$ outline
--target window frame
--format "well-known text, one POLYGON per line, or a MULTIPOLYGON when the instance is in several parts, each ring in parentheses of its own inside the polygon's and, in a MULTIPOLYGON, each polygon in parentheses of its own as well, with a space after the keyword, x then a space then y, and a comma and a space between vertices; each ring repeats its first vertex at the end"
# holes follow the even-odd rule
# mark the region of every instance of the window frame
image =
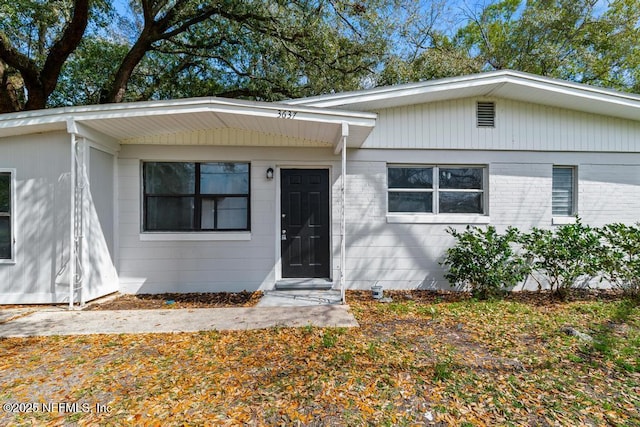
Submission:
POLYGON ((386 164, 386 212, 388 222, 437 222, 441 220, 444 222, 478 223, 488 223, 488 165, 484 164, 386 164), (432 212, 395 212, 389 211, 389 194, 393 192, 430 192, 433 194, 432 203, 432 212), (389 188, 389 168, 419 168, 421 169, 432 168, 432 188, 389 188), (482 169, 482 189, 444 189, 440 188, 440 169, 454 169, 457 168, 461 169, 468 168, 482 169), (480 193, 482 201, 482 213, 470 213, 440 212, 440 194, 446 192, 480 193))
POLYGON ((15 241, 15 206, 16 196, 15 191, 16 169, 12 168, 0 168, 0 174, 9 174, 9 212, 0 212, 0 216, 9 217, 9 223, 10 231, 9 235, 10 241, 10 258, 0 258, 0 264, 14 264, 16 260, 15 241))
MULTIPOLYGON (((183 236, 179 240, 195 240, 184 236, 204 236, 206 238, 217 235, 222 235, 233 240, 244 240, 245 234, 251 232, 251 161, 222 161, 218 160, 200 161, 178 161, 156 160, 146 160, 141 162, 141 194, 142 198, 141 223, 141 233, 148 237, 154 235, 164 235, 183 236), (146 183, 146 165, 152 163, 195 164, 194 176, 194 193, 166 194, 161 193, 153 194, 147 192, 146 183), (154 198, 193 198, 193 229, 156 230, 147 228, 148 218, 148 200, 154 198), (201 193, 201 187, 202 174, 201 169, 202 165, 211 164, 223 164, 228 163, 247 166, 247 193, 231 193, 227 194, 217 193, 201 193), (217 205, 219 198, 235 198, 246 199, 246 228, 202 228, 202 209, 203 201, 212 200, 217 205)), ((215 214, 214 223, 218 222, 218 213, 215 214)), ((154 240, 148 238, 144 238, 141 240, 154 240)), ((202 239, 195 237, 196 241, 202 239)))
POLYGON ((551 183, 551 203, 552 223, 555 225, 561 225, 575 222, 575 218, 578 213, 577 205, 578 185, 578 168, 574 165, 554 165, 552 166, 551 183), (554 171, 557 169, 571 170, 571 205, 570 214, 558 214, 553 212, 554 208, 553 199, 554 177, 554 171))

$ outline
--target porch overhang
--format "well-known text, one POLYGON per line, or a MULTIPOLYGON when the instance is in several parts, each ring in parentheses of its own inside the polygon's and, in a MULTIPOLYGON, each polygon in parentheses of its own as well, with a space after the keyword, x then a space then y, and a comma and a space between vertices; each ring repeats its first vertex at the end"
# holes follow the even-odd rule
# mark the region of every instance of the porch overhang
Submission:
POLYGON ((66 130, 66 124, 69 120, 124 144, 227 145, 252 145, 265 146, 272 145, 323 146, 334 147, 341 139, 343 123, 347 123, 350 130, 349 147, 360 147, 375 126, 377 114, 332 109, 251 101, 232 100, 213 97, 178 100, 143 102, 60 108, 0 115, 0 137, 5 136, 66 130), (232 130, 242 141, 224 140, 232 130))

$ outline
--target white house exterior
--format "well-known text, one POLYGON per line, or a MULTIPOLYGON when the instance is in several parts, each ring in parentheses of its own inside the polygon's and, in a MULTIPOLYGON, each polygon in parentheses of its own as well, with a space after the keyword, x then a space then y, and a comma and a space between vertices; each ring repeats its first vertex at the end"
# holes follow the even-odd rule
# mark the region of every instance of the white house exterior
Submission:
POLYGON ((449 287, 439 262, 452 242, 446 228, 476 225, 551 227, 572 221, 576 214, 590 225, 640 222, 640 97, 511 71, 497 72, 303 99, 277 104, 207 98, 57 109, 0 115, 0 269, 0 303, 81 303, 117 290, 127 293, 196 292, 270 290, 278 285, 296 283, 322 287, 367 289, 377 282, 387 289, 433 289, 449 287))

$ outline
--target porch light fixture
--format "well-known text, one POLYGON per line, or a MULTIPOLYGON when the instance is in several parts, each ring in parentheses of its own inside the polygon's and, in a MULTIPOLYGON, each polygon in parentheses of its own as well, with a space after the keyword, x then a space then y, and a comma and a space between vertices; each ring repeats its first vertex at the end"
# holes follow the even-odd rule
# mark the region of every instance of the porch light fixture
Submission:
POLYGON ((270 167, 269 167, 266 172, 266 179, 268 180, 272 180, 274 177, 274 169, 270 167))

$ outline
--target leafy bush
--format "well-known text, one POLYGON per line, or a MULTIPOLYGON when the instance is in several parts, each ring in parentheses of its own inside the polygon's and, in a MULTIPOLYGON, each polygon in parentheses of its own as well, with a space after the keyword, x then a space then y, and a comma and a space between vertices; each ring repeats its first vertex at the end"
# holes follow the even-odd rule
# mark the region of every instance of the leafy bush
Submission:
POLYGON ((562 225, 554 231, 543 229, 533 228, 530 233, 522 236, 521 241, 523 245, 524 255, 529 261, 533 273, 531 277, 542 287, 544 282, 550 286, 553 295, 565 299, 572 285, 573 287, 581 277, 597 275, 600 264, 599 258, 602 253, 602 249, 597 231, 591 227, 583 225, 578 217, 575 224, 562 225))
POLYGON ((489 226, 484 230, 480 228, 467 226, 466 230, 462 233, 448 227, 447 232, 457 239, 456 244, 447 250, 445 258, 441 264, 448 267, 448 272, 444 275, 448 281, 472 292, 473 296, 482 299, 498 295, 508 288, 512 288, 527 276, 528 272, 527 264, 514 250, 514 246, 518 239, 519 233, 517 229, 509 227, 504 234, 498 234, 494 226, 489 226))
POLYGON ((597 230, 603 242, 604 248, 603 254, 600 258, 601 265, 600 266, 602 276, 613 285, 619 287, 628 295, 635 299, 640 299, 640 225, 632 226, 621 224, 609 224, 597 230))

